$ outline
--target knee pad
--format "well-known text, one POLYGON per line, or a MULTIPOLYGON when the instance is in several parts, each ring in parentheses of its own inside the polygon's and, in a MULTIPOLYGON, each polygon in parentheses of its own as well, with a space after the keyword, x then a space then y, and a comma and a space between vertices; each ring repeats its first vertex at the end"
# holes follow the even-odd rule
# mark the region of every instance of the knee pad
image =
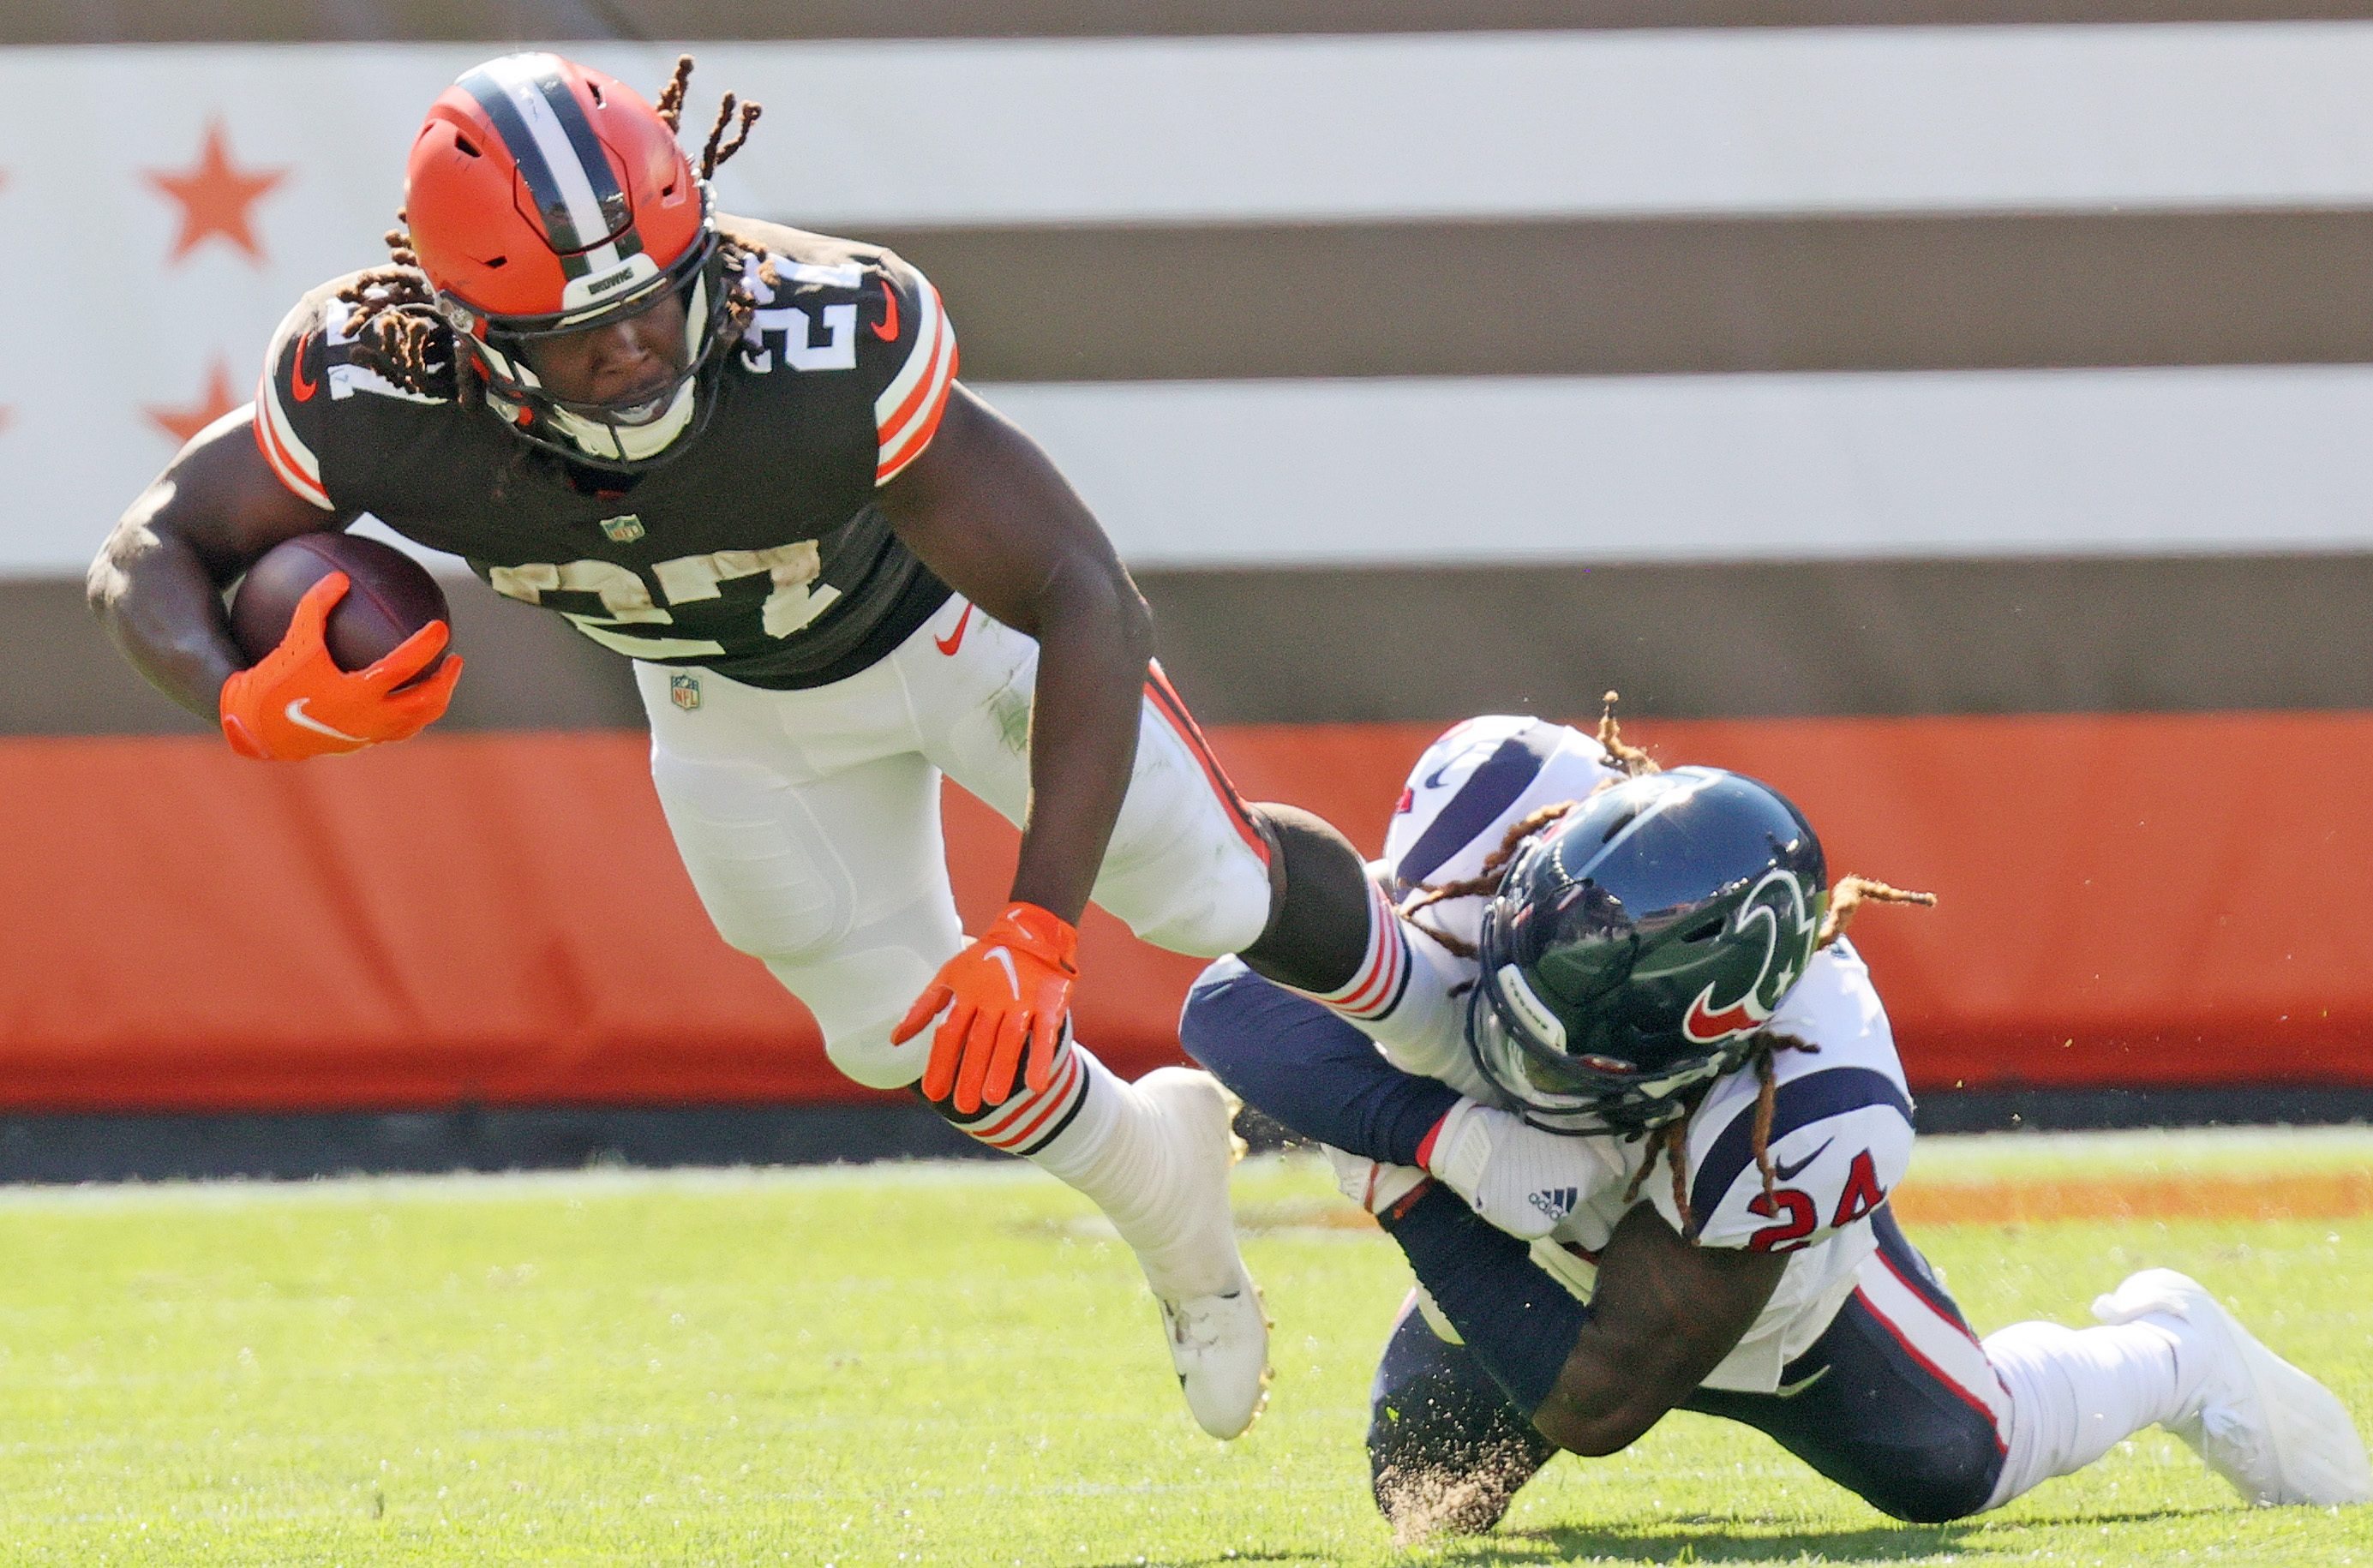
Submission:
POLYGON ((1350 982, 1366 956, 1371 919, 1369 884, 1365 864, 1348 839, 1325 820, 1297 807, 1263 802, 1250 809, 1262 822, 1276 848, 1273 873, 1282 881, 1281 895, 1269 922, 1257 940, 1238 954, 1257 973, 1283 986, 1325 994, 1350 982))
POLYGON ((779 819, 754 813, 746 802, 765 795, 771 775, 754 765, 688 761, 661 753, 654 757, 653 774, 663 812, 685 868, 719 935, 735 949, 769 961, 789 960, 833 942, 853 917, 847 874, 819 862, 816 853, 779 819))

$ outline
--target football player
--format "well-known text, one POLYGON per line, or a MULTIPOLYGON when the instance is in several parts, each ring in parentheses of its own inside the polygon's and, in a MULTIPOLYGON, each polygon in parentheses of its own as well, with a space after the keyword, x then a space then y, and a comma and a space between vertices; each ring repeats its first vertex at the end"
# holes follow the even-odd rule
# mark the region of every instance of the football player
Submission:
POLYGON ((255 400, 195 437, 123 518, 91 570, 92 606, 134 666, 252 758, 296 760, 403 740, 439 715, 460 671, 438 622, 368 672, 341 673, 321 644, 322 619, 349 583, 333 572, 305 599, 282 646, 249 669, 226 628, 221 591, 275 543, 371 515, 415 542, 462 556, 498 594, 559 614, 586 637, 631 660, 651 723, 653 779, 684 864, 724 939, 762 960, 817 1016, 832 1062, 861 1084, 919 1091, 973 1138, 1034 1161, 1096 1201, 1135 1250, 1160 1305, 1185 1394, 1198 1422, 1222 1438, 1245 1430, 1265 1397, 1267 1322, 1235 1246, 1227 1201, 1231 1106, 1209 1075, 1175 1068, 1124 1084, 1069 1036, 1078 918, 1092 895, 1151 942, 1207 956, 1239 949, 1265 972, 1322 987, 1360 962, 1367 920, 1358 856, 1314 817, 1242 802, 1155 664, 1146 608, 1094 520, 1038 447, 958 381, 954 329, 929 281, 884 248, 717 213, 709 180, 748 135, 756 109, 726 99, 696 164, 678 146, 688 57, 655 106, 611 77, 545 53, 477 66, 438 99, 413 146, 392 262, 329 281, 298 301, 272 342, 255 400), (942 858, 938 800, 943 772, 1023 827, 1011 904, 976 943, 963 939, 942 858))
POLYGON ((1419 761, 1388 831, 1366 988, 1321 1006, 1223 960, 1196 986, 1181 1031, 1190 1051, 1255 1106, 1329 1147, 1345 1191, 1377 1216, 1418 1276, 1375 1375, 1368 1443, 1376 1501, 1402 1535, 1488 1528, 1554 1452, 1615 1453, 1677 1407, 1745 1422, 1890 1515, 1935 1522, 1997 1507, 2155 1422, 2170 1428, 2252 1502, 2329 1504, 2373 1499, 2373 1473, 2349 1414, 2331 1392, 2262 1347, 2201 1285, 2163 1268, 2138 1272, 2093 1305, 2099 1328, 2020 1322, 1980 1340, 1886 1206, 1912 1145, 1911 1106, 1879 995, 1842 929, 1858 902, 1929 900, 1851 876, 1831 886, 1815 831, 1788 801, 1757 781, 1710 767, 1662 771, 1603 723, 1600 740, 1526 718, 1488 718, 1452 730, 1419 761))

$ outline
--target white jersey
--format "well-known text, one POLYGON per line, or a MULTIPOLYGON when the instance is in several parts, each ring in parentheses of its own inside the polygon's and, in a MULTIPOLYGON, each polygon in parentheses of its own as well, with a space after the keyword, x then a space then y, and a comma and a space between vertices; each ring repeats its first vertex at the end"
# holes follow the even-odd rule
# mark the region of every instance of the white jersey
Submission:
MULTIPOLYGON (((1782 1367, 1812 1344, 1855 1286, 1856 1270, 1876 1244, 1867 1219, 1906 1171, 1911 1142, 1911 1106, 1884 1010, 1860 956, 1842 940, 1816 954, 1767 1025, 1817 1048, 1775 1054, 1775 1109, 1768 1146, 1774 1179, 1769 1195, 1751 1150, 1758 1081, 1748 1068, 1715 1080, 1689 1120, 1687 1190, 1701 1245, 1790 1253, 1788 1267, 1764 1311, 1704 1386, 1756 1393, 1776 1389, 1782 1367)), ((1415 766, 1387 833, 1384 860, 1376 869, 1400 893, 1475 876, 1514 824, 1543 806, 1584 798, 1604 780, 1622 776, 1594 740, 1566 727, 1514 716, 1470 720, 1439 737, 1415 766)), ((1586 1300, 1596 1279, 1596 1258, 1629 1206, 1623 1197, 1654 1144, 1608 1136, 1615 1155, 1607 1178, 1584 1192, 1551 1237, 1534 1246, 1535 1259, 1586 1300)), ((1417 919, 1473 944, 1485 900, 1467 896, 1430 906, 1417 919)), ((1461 1048, 1417 1052, 1465 1094, 1505 1105, 1467 1061, 1461 1048)), ((1668 1168, 1660 1161, 1634 1200, 1650 1202, 1677 1231, 1682 1227, 1668 1168)))

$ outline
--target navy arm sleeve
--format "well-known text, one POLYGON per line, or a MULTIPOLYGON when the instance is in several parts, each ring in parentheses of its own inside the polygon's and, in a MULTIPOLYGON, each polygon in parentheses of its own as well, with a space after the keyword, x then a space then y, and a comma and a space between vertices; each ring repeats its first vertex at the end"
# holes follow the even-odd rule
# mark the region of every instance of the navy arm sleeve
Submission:
POLYGON ((1528 1417, 1549 1398, 1592 1311, 1531 1260, 1526 1245, 1492 1227, 1439 1183, 1430 1183, 1378 1219, 1401 1248, 1420 1281, 1455 1328, 1479 1365, 1528 1417))
POLYGON ((1364 1034, 1316 1003, 1269 983, 1231 956, 1210 965, 1192 987, 1181 1018, 1180 1036, 1186 1052, 1247 1103, 1297 1134, 1373 1160, 1414 1167, 1424 1137, 1459 1100, 1456 1092, 1439 1082, 1403 1072, 1385 1059, 1364 1034))

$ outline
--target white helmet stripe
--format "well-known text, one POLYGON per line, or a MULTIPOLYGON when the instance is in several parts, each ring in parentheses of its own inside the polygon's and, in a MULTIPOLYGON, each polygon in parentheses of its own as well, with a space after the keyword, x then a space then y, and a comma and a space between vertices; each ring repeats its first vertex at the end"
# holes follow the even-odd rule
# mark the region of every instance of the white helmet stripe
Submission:
POLYGON ((589 126, 564 124, 553 97, 562 98, 571 119, 582 122, 581 111, 551 65, 549 55, 513 55, 492 61, 463 77, 461 86, 477 99, 502 135, 544 216, 554 248, 564 254, 583 251, 606 240, 627 216, 614 174, 589 126))

